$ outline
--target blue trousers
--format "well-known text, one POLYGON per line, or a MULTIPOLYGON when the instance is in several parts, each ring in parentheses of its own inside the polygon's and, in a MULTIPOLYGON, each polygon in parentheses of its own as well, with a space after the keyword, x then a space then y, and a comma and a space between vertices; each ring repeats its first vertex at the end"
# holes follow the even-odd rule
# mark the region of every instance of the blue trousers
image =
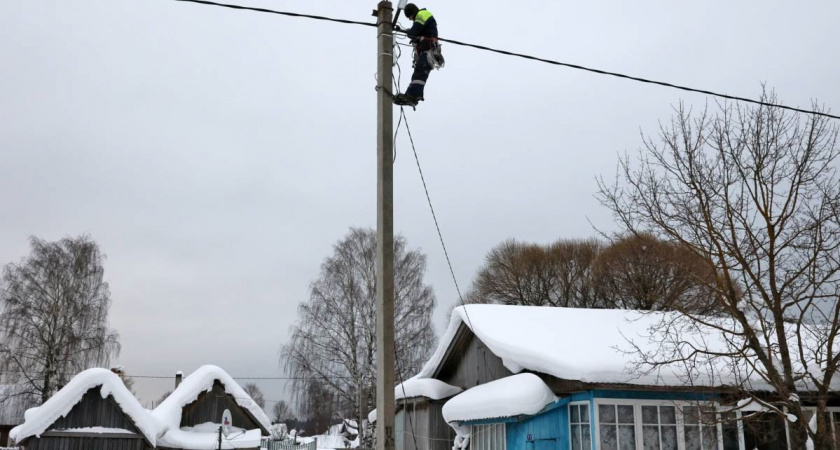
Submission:
POLYGON ((406 91, 406 95, 419 99, 423 99, 426 82, 432 70, 432 68, 427 59, 425 52, 430 48, 425 45, 418 45, 415 52, 414 70, 412 74, 411 81, 406 91))

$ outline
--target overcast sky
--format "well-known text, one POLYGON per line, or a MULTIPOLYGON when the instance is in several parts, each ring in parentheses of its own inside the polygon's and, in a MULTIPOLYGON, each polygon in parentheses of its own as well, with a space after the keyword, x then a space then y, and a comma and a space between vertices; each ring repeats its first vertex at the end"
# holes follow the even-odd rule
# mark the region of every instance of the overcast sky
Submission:
MULTIPOLYGON (((52 240, 89 232, 107 256, 106 272, 113 298, 111 322, 121 335, 123 348, 119 361, 133 374, 169 375, 207 363, 219 364, 234 376, 281 376, 277 355, 322 260, 351 226, 375 226, 375 95, 376 45, 374 29, 161 0, 0 0, 0 263, 18 261, 28 253, 28 235, 52 240)), ((618 154, 639 148, 641 131, 653 133, 679 100, 702 107, 707 97, 444 44, 447 67, 431 74, 424 104, 408 115, 459 283, 465 289, 490 247, 509 237, 538 242, 594 235, 591 224, 609 231, 612 219, 593 197, 596 174, 612 175, 618 154)), ((789 105, 808 106, 813 98, 840 110, 836 26, 840 3, 825 1, 540 1, 462 0, 419 3, 433 12, 445 37, 742 96, 757 97, 764 81, 789 105)), ((456 297, 405 134, 399 139, 395 173, 395 224, 398 231, 428 255, 428 279, 440 302, 435 321, 439 332, 456 297)), ((375 0, 262 0, 238 4, 369 21, 375 0)), ((139 380, 136 384, 142 400, 153 400, 172 385, 172 380, 139 380)), ((283 382, 260 382, 270 400, 285 398, 283 382)), ((407 51, 403 56, 404 86, 411 68, 407 51)))

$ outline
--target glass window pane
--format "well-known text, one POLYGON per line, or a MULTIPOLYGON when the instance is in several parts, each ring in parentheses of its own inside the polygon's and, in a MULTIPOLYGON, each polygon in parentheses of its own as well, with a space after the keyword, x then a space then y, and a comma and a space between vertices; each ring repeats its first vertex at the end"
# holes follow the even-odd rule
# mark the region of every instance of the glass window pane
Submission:
POLYGON ((658 424, 658 412, 656 406, 642 406, 642 420, 644 424, 658 424))
POLYGON ((711 425, 703 426, 702 434, 703 446, 703 450, 717 450, 718 446, 716 428, 714 424, 711 425))
POLYGON ((704 425, 714 424, 717 422, 716 415, 715 411, 712 409, 708 409, 704 408, 702 413, 701 420, 704 425))
POLYGON ((618 405, 617 410, 618 408, 618 423, 627 424, 631 424, 635 423, 634 418, 634 407, 630 405, 618 405))
POLYGON ((606 425, 602 424, 600 427, 600 436, 601 444, 600 446, 601 450, 617 450, 617 438, 616 427, 613 425, 606 425))
POLYGON ((685 436, 685 446, 686 450, 700 450, 701 446, 700 429, 696 426, 687 426, 684 428, 685 436))
POLYGON ((571 425, 571 450, 581 450, 580 425, 571 425))
POLYGON ((721 423, 723 443, 723 450, 739 450, 739 437, 738 432, 737 417, 734 412, 725 412, 721 414, 722 423, 721 423))
POLYGON ((683 407, 684 423, 688 425, 695 425, 699 423, 699 408, 690 406, 683 407))
POLYGON ((616 423, 616 414, 614 405, 599 405, 599 419, 600 423, 616 423))
POLYGON ((643 426, 643 446, 644 450, 660 450, 659 433, 659 426, 643 426))
POLYGON ((660 423, 665 424, 676 424, 676 414, 674 406, 659 406, 660 418, 660 423))
POLYGON ((678 450, 677 435, 677 426, 661 426, 662 444, 662 450, 678 450))
POLYGON ((592 446, 591 439, 591 430, 589 425, 581 425, 581 442, 582 450, 591 450, 592 446))
POLYGON ((578 405, 570 405, 570 414, 571 418, 570 419, 571 423, 579 423, 580 421, 579 410, 578 405))
POLYGON ((589 410, 588 405, 584 404, 580 405, 579 404, 580 412, 581 423, 588 423, 590 422, 589 417, 589 410))
POLYGON ((618 433, 619 435, 619 450, 635 450, 635 425, 623 425, 619 427, 618 433))

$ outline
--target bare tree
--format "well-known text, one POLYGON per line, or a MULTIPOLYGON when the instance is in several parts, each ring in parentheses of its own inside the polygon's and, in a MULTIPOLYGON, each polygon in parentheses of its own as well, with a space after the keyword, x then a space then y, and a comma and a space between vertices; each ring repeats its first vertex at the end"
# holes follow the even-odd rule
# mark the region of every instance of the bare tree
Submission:
POLYGON ((284 423, 293 417, 291 409, 286 401, 279 401, 274 404, 273 409, 273 417, 276 422, 280 423, 284 423))
POLYGON ((265 409, 265 403, 266 405, 265 397, 259 386, 252 382, 245 384, 243 388, 244 390, 260 408, 265 409))
POLYGON ((111 367, 111 371, 119 376, 121 380, 125 386, 130 392, 136 396, 136 392, 134 390, 134 381, 126 372, 122 365, 116 365, 111 367))
POLYGON ((594 265, 594 284, 598 286, 603 305, 612 309, 663 310, 682 309, 701 314, 713 313, 717 307, 713 292, 706 287, 713 284, 716 273, 708 267, 704 259, 696 255, 688 248, 678 243, 664 242, 649 234, 639 234, 621 237, 600 252, 594 265))
MULTIPOLYGON (((294 385, 296 398, 301 406, 312 403, 310 395, 323 395, 320 389, 314 389, 311 383, 316 383, 335 396, 331 402, 337 415, 353 414, 362 419, 368 405, 362 407, 360 398, 367 398, 370 403, 375 403, 376 343, 375 339, 376 253, 376 235, 372 229, 353 229, 335 245, 333 254, 322 263, 320 276, 310 285, 310 299, 299 306, 297 323, 292 328, 290 342, 282 347, 281 354, 286 368, 296 379, 294 385), (362 388, 369 394, 360 396, 362 388)), ((436 342, 430 318, 436 302, 433 290, 423 280, 426 268, 426 257, 420 251, 408 249, 405 238, 397 236, 395 240, 395 312, 396 370, 404 376, 420 371, 436 342)))
POLYGON ((153 408, 160 404, 168 398, 168 396, 172 394, 173 391, 169 390, 168 390, 159 397, 153 404, 153 408))
POLYGON ((0 298, 0 381, 22 387, 17 395, 25 395, 34 403, 44 402, 78 372, 90 367, 104 365, 119 352, 118 334, 107 324, 110 302, 109 286, 103 279, 103 257, 96 243, 86 236, 66 238, 56 242, 48 242, 31 237, 31 254, 19 264, 9 264, 4 268, 0 298))
MULTIPOLYGON (((797 115, 769 106, 744 107, 722 104, 714 115, 706 111, 698 115, 680 106, 671 122, 660 127, 659 139, 646 138, 637 158, 623 157, 615 182, 600 181, 600 198, 628 233, 651 233, 664 240, 681 244, 703 260, 717 276, 705 281, 718 303, 719 313, 708 317, 681 310, 650 330, 658 345, 655 352, 640 352, 639 363, 651 371, 676 362, 685 367, 684 380, 690 385, 701 373, 732 382, 740 397, 756 402, 789 423, 792 448, 803 449, 809 436, 817 448, 830 448, 830 435, 825 413, 826 400, 840 361, 837 336, 840 329, 840 279, 840 185, 836 176, 838 127, 826 117, 797 115), (816 407, 813 427, 808 426, 810 416, 801 408, 803 400, 816 407), (769 395, 756 395, 757 388, 771 391, 769 395), (690 333, 705 339, 688 339, 690 333)), ((777 100, 773 93, 764 93, 761 100, 774 105, 777 100)))
POLYGON ((479 271, 467 296, 473 302, 539 306, 594 307, 598 305, 597 295, 591 282, 593 264, 602 246, 598 240, 561 240, 549 246, 522 243, 515 240, 508 240, 493 248, 485 258, 485 264, 479 271))

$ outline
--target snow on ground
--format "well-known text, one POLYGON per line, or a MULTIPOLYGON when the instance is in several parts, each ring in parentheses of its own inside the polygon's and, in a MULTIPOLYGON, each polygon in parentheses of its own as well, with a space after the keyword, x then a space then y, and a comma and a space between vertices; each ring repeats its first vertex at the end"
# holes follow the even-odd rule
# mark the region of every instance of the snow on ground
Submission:
POLYGON ((104 399, 111 395, 126 414, 132 419, 134 423, 149 442, 155 445, 157 438, 166 428, 143 408, 135 397, 125 386, 120 378, 111 371, 100 368, 86 370, 73 377, 67 385, 55 394, 41 406, 26 411, 24 423, 11 430, 10 437, 18 442, 32 436, 39 436, 60 417, 66 416, 90 389, 99 387, 99 393, 104 399))
POLYGON ((533 415, 539 412, 546 406, 556 401, 557 397, 552 392, 550 388, 536 375, 529 373, 524 373, 507 377, 474 387, 454 397, 443 406, 443 416, 447 423, 486 419, 513 417, 521 415, 533 415))
MULTIPOLYGON (((317 436, 312 436, 308 442, 311 442, 311 439, 317 439, 317 448, 325 450, 334 449, 346 449, 345 442, 342 436, 330 435, 315 435, 317 436)), ((354 448, 358 447, 358 440, 350 441, 350 448, 354 448)), ((303 441, 304 437, 300 439, 303 441)))
MULTIPOLYGON (((218 429, 221 424, 202 424, 208 429, 214 426, 214 431, 197 431, 188 427, 181 429, 171 429, 163 436, 159 440, 159 447, 201 449, 218 448, 218 429)), ((222 439, 222 449, 229 450, 243 448, 259 448, 262 437, 260 429, 248 430, 237 429, 222 439)))

